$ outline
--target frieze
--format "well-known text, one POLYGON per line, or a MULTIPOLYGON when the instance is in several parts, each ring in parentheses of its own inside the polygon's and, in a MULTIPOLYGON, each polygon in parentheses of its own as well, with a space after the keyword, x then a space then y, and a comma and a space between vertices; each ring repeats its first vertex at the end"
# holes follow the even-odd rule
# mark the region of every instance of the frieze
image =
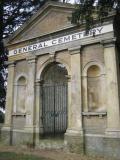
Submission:
POLYGON ((95 36, 106 33, 113 31, 113 25, 111 24, 103 26, 102 26, 95 28, 91 29, 88 33, 87 35, 86 32, 87 31, 83 31, 68 35, 64 36, 54 39, 52 39, 50 40, 37 43, 23 47, 19 48, 9 51, 9 56, 16 55, 16 54, 20 54, 30 52, 34 52, 32 51, 39 50, 44 48, 51 47, 57 45, 63 44, 77 40, 78 40, 89 37, 96 35, 95 36))

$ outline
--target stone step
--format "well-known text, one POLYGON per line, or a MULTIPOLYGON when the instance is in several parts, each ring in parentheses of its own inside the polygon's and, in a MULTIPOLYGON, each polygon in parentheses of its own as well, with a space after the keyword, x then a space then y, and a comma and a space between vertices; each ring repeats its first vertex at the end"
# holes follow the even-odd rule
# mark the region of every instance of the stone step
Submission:
POLYGON ((38 148, 43 149, 64 149, 65 147, 65 143, 63 138, 43 138, 45 139, 41 139, 40 138, 39 143, 37 146, 38 148))

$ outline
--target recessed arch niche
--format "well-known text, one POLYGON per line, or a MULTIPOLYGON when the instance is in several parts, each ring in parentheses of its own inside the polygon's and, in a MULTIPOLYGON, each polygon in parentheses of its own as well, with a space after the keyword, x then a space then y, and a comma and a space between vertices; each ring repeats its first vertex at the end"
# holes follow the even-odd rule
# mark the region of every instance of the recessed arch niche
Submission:
POLYGON ((100 105, 101 97, 101 91, 100 93, 101 85, 101 73, 100 69, 97 65, 93 65, 89 67, 87 71, 87 89, 88 93, 87 91, 88 97, 88 111, 95 111, 99 110, 101 103, 100 105))
POLYGON ((21 76, 17 81, 17 102, 15 103, 17 103, 16 107, 16 111, 20 113, 25 112, 25 106, 26 92, 26 78, 23 76, 21 76))
POLYGON ((106 103, 105 94, 106 96, 105 82, 105 73, 104 66, 103 64, 99 64, 99 62, 91 62, 87 64, 83 70, 82 82, 83 94, 83 111, 88 112, 106 112, 105 101, 106 103))

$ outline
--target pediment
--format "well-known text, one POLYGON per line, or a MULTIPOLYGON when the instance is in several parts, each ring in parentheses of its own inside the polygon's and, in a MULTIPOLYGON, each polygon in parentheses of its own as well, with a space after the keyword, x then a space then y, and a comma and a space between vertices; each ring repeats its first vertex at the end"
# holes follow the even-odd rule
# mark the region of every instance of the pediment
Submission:
POLYGON ((25 24, 19 29, 13 35, 9 40, 8 45, 13 44, 21 42, 35 38, 48 34, 64 29, 71 25, 70 24, 69 20, 68 22, 68 18, 71 14, 73 9, 73 6, 69 4, 54 3, 52 2, 46 4, 25 24))

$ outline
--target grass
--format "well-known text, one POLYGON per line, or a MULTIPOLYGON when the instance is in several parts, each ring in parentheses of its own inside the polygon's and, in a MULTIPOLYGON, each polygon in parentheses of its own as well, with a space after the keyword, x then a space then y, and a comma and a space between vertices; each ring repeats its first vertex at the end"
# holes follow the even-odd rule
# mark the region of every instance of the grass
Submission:
POLYGON ((119 159, 110 158, 106 158, 102 156, 101 157, 99 156, 93 156, 76 154, 63 152, 62 150, 33 150, 25 149, 25 148, 23 149, 15 147, 0 147, 0 160, 117 160, 119 159))
POLYGON ((32 155, 19 154, 11 152, 0 152, 0 160, 52 160, 48 158, 39 157, 32 155))

